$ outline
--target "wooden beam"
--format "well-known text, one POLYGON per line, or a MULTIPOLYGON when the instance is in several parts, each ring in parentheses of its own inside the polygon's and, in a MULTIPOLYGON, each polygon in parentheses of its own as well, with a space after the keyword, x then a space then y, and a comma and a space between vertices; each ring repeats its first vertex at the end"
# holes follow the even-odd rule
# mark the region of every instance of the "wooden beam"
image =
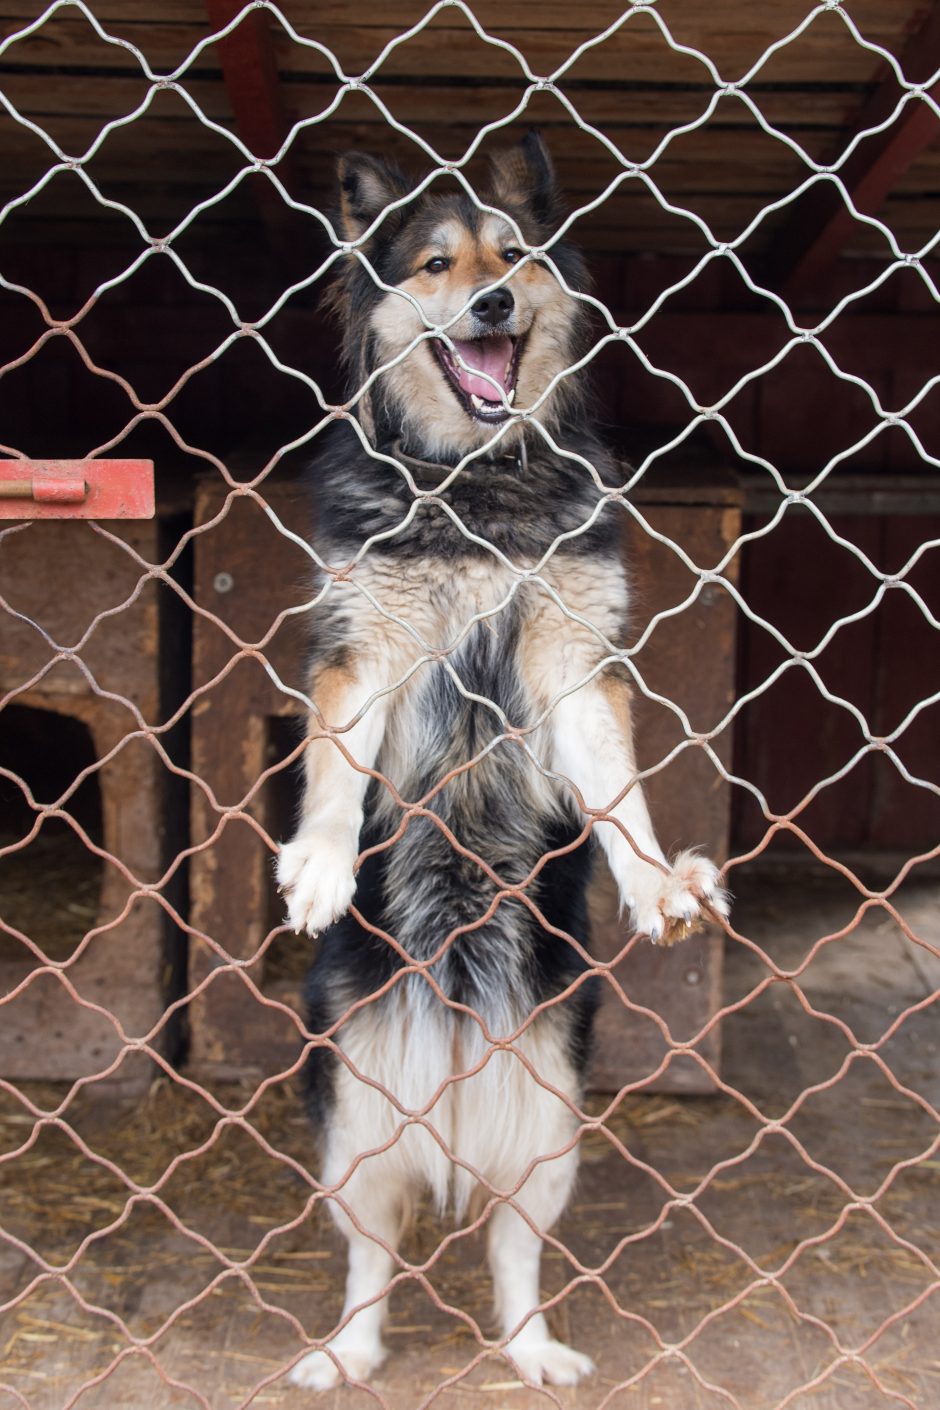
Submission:
MULTIPOLYGON (((239 137, 256 157, 263 160, 273 157, 281 146, 291 126, 283 100, 272 36, 270 16, 266 10, 255 10, 247 13, 235 30, 217 44, 223 76, 239 137)), ((275 188, 265 179, 253 181, 254 195, 272 248, 279 254, 292 256, 292 243, 285 230, 286 207, 275 188)), ((205 0, 207 14, 213 28, 222 29, 242 8, 245 0, 205 0)), ((290 188, 294 163, 289 152, 276 169, 281 181, 290 188)))
MULTIPOLYGON (((828 271, 849 240, 856 221, 837 187, 823 181, 800 203, 768 257, 776 282, 786 297, 800 301, 816 293, 828 271)), ((940 133, 940 122, 926 102, 912 98, 891 125, 876 136, 863 140, 839 174, 858 211, 874 216, 915 159, 940 133)), ((933 0, 926 18, 909 39, 899 60, 906 79, 924 84, 940 66, 940 2, 933 0)), ((841 139, 842 151, 857 133, 878 126, 895 110, 900 90, 890 71, 871 95, 841 139)), ((929 91, 935 100, 940 100, 940 82, 929 91)))
MULTIPOLYGON (((283 103, 272 39, 268 11, 254 10, 246 15, 237 28, 217 45, 225 84, 229 95, 239 135, 256 156, 265 159, 275 155, 290 128, 283 103)), ((243 0, 205 0, 209 20, 215 30, 224 28, 243 6, 243 0)))

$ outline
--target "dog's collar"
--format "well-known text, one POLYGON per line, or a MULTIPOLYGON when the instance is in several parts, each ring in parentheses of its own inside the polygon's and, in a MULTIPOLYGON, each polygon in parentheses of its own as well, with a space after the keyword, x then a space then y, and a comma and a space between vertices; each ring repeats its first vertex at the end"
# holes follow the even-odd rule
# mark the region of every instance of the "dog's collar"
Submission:
MULTIPOLYGON (((454 466, 417 457, 405 452, 402 447, 400 438, 394 438, 387 453, 406 466, 424 474, 431 471, 438 477, 445 477, 454 471, 454 466)), ((509 467, 521 472, 525 469, 526 459, 524 449, 520 452, 505 451, 499 454, 479 457, 470 462, 467 469, 471 470, 476 466, 494 467, 498 466, 509 467)))

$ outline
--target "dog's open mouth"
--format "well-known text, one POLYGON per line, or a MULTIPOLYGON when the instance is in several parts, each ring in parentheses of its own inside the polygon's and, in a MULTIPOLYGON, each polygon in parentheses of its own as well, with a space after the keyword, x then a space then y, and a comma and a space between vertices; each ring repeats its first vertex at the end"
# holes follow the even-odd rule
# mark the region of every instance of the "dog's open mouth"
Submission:
POLYGON ((506 403, 512 404, 515 394, 517 373, 524 339, 501 334, 470 341, 452 340, 460 361, 442 341, 434 338, 432 345, 446 377, 468 414, 479 421, 494 424, 507 420, 510 414, 506 403), (500 388, 505 396, 505 403, 500 396, 500 388))

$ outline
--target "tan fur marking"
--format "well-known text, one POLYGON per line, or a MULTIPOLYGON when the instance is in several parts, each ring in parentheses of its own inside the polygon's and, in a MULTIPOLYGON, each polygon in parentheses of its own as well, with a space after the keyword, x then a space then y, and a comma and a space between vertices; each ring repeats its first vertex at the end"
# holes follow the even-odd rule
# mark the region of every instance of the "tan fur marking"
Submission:
MULTIPOLYGON (((507 279, 511 269, 503 257, 503 250, 517 241, 505 220, 488 220, 478 238, 459 222, 448 222, 435 233, 437 238, 421 253, 422 264, 437 254, 451 260, 450 268, 436 275, 421 268, 398 287, 416 299, 431 326, 445 327, 453 340, 472 339, 475 330, 469 311, 451 325, 450 321, 469 303, 477 290, 507 279)), ((531 261, 507 282, 516 303, 510 328, 515 336, 526 335, 526 346, 520 362, 514 409, 531 408, 557 374, 568 366, 572 302, 549 270, 531 261)), ((426 341, 421 343, 400 363, 381 376, 376 395, 394 394, 409 406, 409 417, 421 432, 427 455, 461 453, 487 443, 494 428, 470 419, 447 384, 426 341)), ((427 329, 410 301, 392 293, 378 302, 371 320, 382 362, 391 361, 427 329)), ((539 409, 534 418, 549 427, 553 422, 554 393, 539 409)), ((511 426, 505 440, 518 439, 518 427, 511 426)))
POLYGON ((456 307, 460 307, 474 287, 501 281, 510 268, 501 252, 515 240, 505 223, 501 223, 506 234, 489 240, 476 238, 468 228, 460 223, 454 222, 442 226, 417 257, 419 268, 414 278, 423 278, 430 291, 438 292, 442 288, 446 288, 456 307), (431 258, 442 256, 450 261, 450 269, 437 274, 425 271, 423 267, 431 258))
POLYGON ((348 723, 348 711, 351 693, 355 687, 356 679, 354 672, 345 666, 330 666, 311 673, 309 693, 321 714, 311 712, 308 718, 308 746, 303 757, 307 797, 318 797, 327 783, 327 776, 338 760, 344 764, 341 753, 331 741, 330 729, 337 729, 348 723))
MULTIPOLYGON (((329 665, 310 671, 309 694, 314 701, 327 728, 336 728, 345 723, 341 715, 341 708, 347 703, 348 693, 355 680, 355 674, 351 668, 345 665, 329 665)), ((310 733, 313 738, 325 731, 319 726, 317 716, 312 714, 310 718, 310 733)))
POLYGON ((567 690, 584 680, 610 652, 602 637, 615 647, 620 644, 627 605, 626 585, 622 575, 608 564, 600 565, 557 553, 543 571, 543 576, 573 616, 564 612, 547 592, 534 586, 520 644, 520 665, 524 680, 542 711, 560 691, 567 690), (575 620, 575 615, 591 625, 575 620))
POLYGON ((606 698, 623 740, 632 753, 633 725, 632 692, 618 667, 613 667, 602 672, 598 679, 598 687, 606 698))

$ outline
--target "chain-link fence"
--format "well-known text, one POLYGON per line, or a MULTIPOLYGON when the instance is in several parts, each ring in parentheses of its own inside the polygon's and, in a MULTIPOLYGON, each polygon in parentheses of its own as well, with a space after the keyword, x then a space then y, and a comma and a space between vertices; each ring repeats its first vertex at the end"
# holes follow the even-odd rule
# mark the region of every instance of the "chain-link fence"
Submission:
POLYGON ((1 1403, 21 1407, 297 1405, 343 1374, 349 1403, 717 1407, 927 1407, 937 1403, 938 925, 937 627, 936 248, 937 12, 879 3, 720 7, 651 1, 582 17, 534 2, 508 20, 493 5, 444 0, 429 9, 172 3, 152 16, 127 3, 4 6, 0 95, 11 156, 0 215, 2 455, 153 456, 159 509, 153 522, 7 523, 0 532, 0 775, 1 1403), (306 1026, 301 979, 315 945, 286 925, 273 874, 319 734, 327 735, 341 793, 353 776, 382 793, 387 835, 359 839, 358 865, 443 840, 470 898, 460 914, 424 915, 426 954, 354 898, 352 913, 390 968, 328 1019, 306 1026), (456 385, 480 392, 461 324, 479 299, 533 276, 589 337, 525 395, 487 363, 492 423, 465 454, 381 440, 381 388, 443 347, 456 385), (512 260, 443 315, 376 258, 376 241, 439 192, 453 192, 477 224, 506 217, 491 172, 537 122, 569 202, 535 244, 510 210, 512 260), (734 896, 729 920, 706 886, 660 923, 681 930, 700 903, 706 931, 669 950, 632 931, 599 864, 582 924, 569 929, 543 910, 544 873, 610 833, 649 850, 634 801, 642 784, 665 849, 705 846, 734 896), (447 987, 447 958, 520 913, 571 956, 568 979, 503 1028, 447 987), (491 818, 463 832, 440 799, 496 761, 574 799, 577 828, 532 858, 488 852, 491 818), (588 508, 520 559, 463 513, 479 471, 505 455, 520 475, 547 455, 588 508), (486 720, 484 732, 412 794, 365 734, 428 678, 448 681, 457 718, 486 720), (569 707, 611 676, 631 687, 639 765, 605 760, 604 798, 583 787, 548 741, 569 707), (467 643, 511 654, 519 603, 544 603, 549 645, 576 661, 522 726, 467 666, 467 643), (391 1152, 420 1165, 460 1196, 455 1226, 418 1199, 409 1233, 367 1225, 356 1191, 391 1152), (343 330, 320 316, 326 290, 350 268, 394 310, 397 341, 343 382, 336 365, 343 330), (364 1130, 337 1168, 318 1165, 298 1081, 311 1055, 331 1055, 364 1130), (366 620, 392 664, 338 706, 306 658, 337 620, 366 620), (358 227, 335 216, 335 155, 355 147, 405 163, 407 188, 376 191, 358 227), (586 1095, 566 1086, 545 1035, 589 983, 602 993, 586 1095), (465 548, 454 573, 416 583, 399 551, 423 513, 465 548), (585 454, 547 411, 586 376, 611 453, 585 454), (607 626, 619 578, 599 574, 595 531, 613 514, 634 600, 627 640, 607 626), (454 1109, 505 1149, 524 1115, 538 1131, 524 1168, 481 1169, 454 1109), (433 1076, 433 1027, 390 1035, 389 1000, 409 986, 417 1011, 450 1015, 446 1077, 433 1076), (343 1353, 343 1333, 391 1296, 387 1361, 375 1368, 343 1353), (332 1205, 376 1278, 342 1311, 346 1245, 325 1214, 332 1205), (526 1360, 525 1335, 542 1319, 593 1362, 526 1360), (581 1174, 559 1225, 530 1196, 578 1154, 581 1174), (323 459, 339 433, 358 449, 359 479, 324 491, 323 459), (475 585, 440 639, 425 608, 450 578, 475 585), (344 497, 361 506, 354 544, 332 557, 322 532, 344 497), (390 527, 372 522, 363 464, 396 503, 390 527), (371 1067, 353 1040, 364 1016, 394 1055, 371 1067), (492 1320, 485 1242, 494 1271, 522 1300, 492 1320), (519 1272, 533 1241, 545 1240, 537 1307, 519 1272), (595 285, 572 273, 567 242, 586 246, 595 285))

